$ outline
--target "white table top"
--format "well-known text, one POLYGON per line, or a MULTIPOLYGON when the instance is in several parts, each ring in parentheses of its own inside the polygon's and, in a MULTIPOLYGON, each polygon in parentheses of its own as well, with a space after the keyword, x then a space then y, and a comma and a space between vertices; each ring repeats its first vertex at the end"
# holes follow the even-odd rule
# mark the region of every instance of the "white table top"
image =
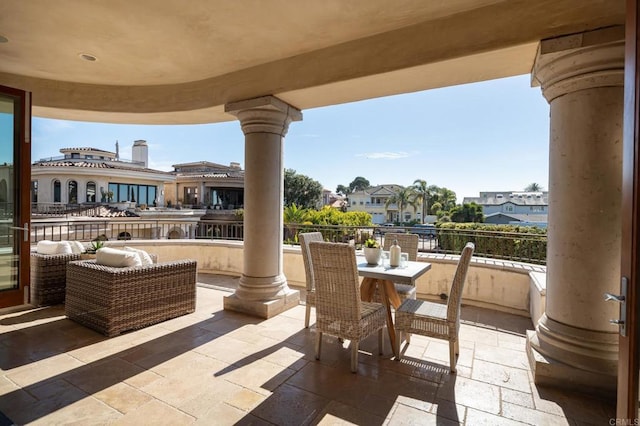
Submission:
POLYGON ((432 268, 431 264, 426 262, 408 261, 405 267, 394 267, 379 265, 369 265, 364 257, 365 256, 357 256, 358 272, 360 276, 378 279, 388 280, 397 283, 415 284, 415 280, 432 268))

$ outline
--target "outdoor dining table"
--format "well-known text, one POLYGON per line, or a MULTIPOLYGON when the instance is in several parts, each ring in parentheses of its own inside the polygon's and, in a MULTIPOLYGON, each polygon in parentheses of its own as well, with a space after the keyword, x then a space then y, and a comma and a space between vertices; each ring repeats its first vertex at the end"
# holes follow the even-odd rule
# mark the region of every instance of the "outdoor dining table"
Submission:
POLYGON ((382 295, 382 301, 386 308, 387 314, 387 327, 394 354, 394 356, 399 356, 396 352, 396 336, 395 329, 391 313, 391 305, 396 309, 400 306, 401 302, 395 287, 394 283, 409 284, 415 286, 415 280, 431 269, 431 264, 426 262, 410 261, 405 261, 401 267, 391 267, 387 264, 369 265, 363 256, 357 256, 358 270, 359 275, 364 277, 360 287, 361 300, 368 302, 372 301, 375 291, 376 285, 379 285, 382 295))

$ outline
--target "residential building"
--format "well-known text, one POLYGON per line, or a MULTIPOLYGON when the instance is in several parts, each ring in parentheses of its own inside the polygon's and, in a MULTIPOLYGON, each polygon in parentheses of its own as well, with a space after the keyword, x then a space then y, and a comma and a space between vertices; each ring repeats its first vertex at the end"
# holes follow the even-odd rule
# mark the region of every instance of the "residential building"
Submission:
POLYGON ((337 209, 342 210, 347 208, 347 203, 346 198, 341 195, 335 194, 331 190, 327 189, 323 189, 322 193, 321 206, 319 207, 325 206, 329 206, 337 209))
POLYGON ((244 207, 244 172, 236 161, 227 166, 206 161, 173 164, 175 181, 165 186, 166 190, 165 198, 168 205, 181 205, 208 207, 218 210, 231 210, 244 207))
POLYGON ((479 197, 464 197, 463 203, 475 203, 482 206, 485 217, 485 223, 501 224, 516 223, 546 226, 548 211, 548 191, 542 191, 531 192, 521 191, 495 191, 493 192, 480 192, 479 197))
POLYGON ((364 211, 371 214, 373 224, 381 224, 387 222, 408 222, 414 220, 420 221, 421 215, 420 211, 410 206, 404 209, 403 213, 404 217, 400 219, 400 213, 397 204, 393 203, 386 205, 388 199, 396 194, 403 187, 395 184, 384 184, 371 187, 364 190, 352 192, 348 197, 348 211, 364 211))
POLYGON ((48 211, 67 205, 77 205, 104 202, 120 203, 132 207, 143 205, 154 206, 164 206, 164 193, 165 183, 175 181, 175 176, 170 173, 148 168, 147 143, 143 140, 138 140, 133 143, 132 152, 135 160, 125 160, 120 158, 117 142, 115 152, 89 147, 65 148, 61 149, 62 156, 41 159, 33 163, 31 169, 31 202, 34 210, 39 212, 48 211))

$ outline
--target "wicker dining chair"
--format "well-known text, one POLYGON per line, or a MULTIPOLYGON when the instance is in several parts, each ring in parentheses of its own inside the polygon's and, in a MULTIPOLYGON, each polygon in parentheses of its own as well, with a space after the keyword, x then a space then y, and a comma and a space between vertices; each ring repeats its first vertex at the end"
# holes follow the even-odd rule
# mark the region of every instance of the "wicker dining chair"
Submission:
POLYGON ((358 273, 354 247, 344 243, 310 242, 309 246, 316 289, 316 327, 317 331, 316 350, 316 359, 320 359, 323 332, 328 334, 351 341, 351 371, 357 373, 359 342, 378 330, 378 341, 379 353, 383 354, 383 331, 386 324, 386 311, 385 306, 379 303, 361 301, 360 297, 358 273))
MULTIPOLYGON (((416 261, 418 253, 419 237, 417 234, 398 233, 385 233, 384 240, 383 250, 388 251, 396 240, 401 249, 401 251, 408 254, 408 261, 416 261)), ((401 300, 412 299, 416 299, 416 290, 415 286, 408 284, 394 283, 397 292, 401 300)), ((374 296, 374 301, 381 301, 378 290, 374 296)))
POLYGON ((322 242, 324 240, 321 232, 299 233, 299 239, 301 247, 303 261, 305 269, 306 285, 306 303, 305 324, 305 328, 309 327, 311 307, 315 307, 315 287, 313 273, 311 266, 311 261, 309 249, 309 242, 316 241, 322 242))
POLYGON ((456 372, 456 357, 459 353, 459 337, 461 297, 470 261, 475 247, 473 243, 468 242, 462 251, 453 280, 446 305, 432 302, 410 299, 405 300, 395 312, 395 326, 397 338, 396 345, 397 360, 401 359, 400 342, 400 333, 412 333, 449 341, 450 363, 450 369, 452 373, 456 372))

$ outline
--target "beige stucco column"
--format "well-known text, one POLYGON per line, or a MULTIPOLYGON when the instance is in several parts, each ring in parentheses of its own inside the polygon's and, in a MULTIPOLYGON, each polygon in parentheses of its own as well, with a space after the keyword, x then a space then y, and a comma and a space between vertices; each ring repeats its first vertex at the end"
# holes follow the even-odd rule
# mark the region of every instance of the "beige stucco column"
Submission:
POLYGON ((541 42, 533 71, 534 81, 541 85, 543 94, 550 104, 549 202, 546 296, 546 311, 537 324, 536 331, 529 333, 527 344, 529 358, 536 383, 573 388, 598 393, 615 392, 618 354, 617 327, 610 324, 608 320, 618 318, 618 305, 603 299, 604 292, 618 293, 620 280, 622 151, 624 32, 620 26, 541 42))
POLYGON ((243 272, 236 294, 224 298, 224 308, 268 318, 299 304, 299 291, 289 289, 286 278, 283 273, 283 188, 284 182, 283 141, 289 125, 293 121, 300 121, 303 117, 299 110, 272 96, 259 98, 227 104, 224 110, 239 118, 245 137, 244 223, 244 247, 243 272))

